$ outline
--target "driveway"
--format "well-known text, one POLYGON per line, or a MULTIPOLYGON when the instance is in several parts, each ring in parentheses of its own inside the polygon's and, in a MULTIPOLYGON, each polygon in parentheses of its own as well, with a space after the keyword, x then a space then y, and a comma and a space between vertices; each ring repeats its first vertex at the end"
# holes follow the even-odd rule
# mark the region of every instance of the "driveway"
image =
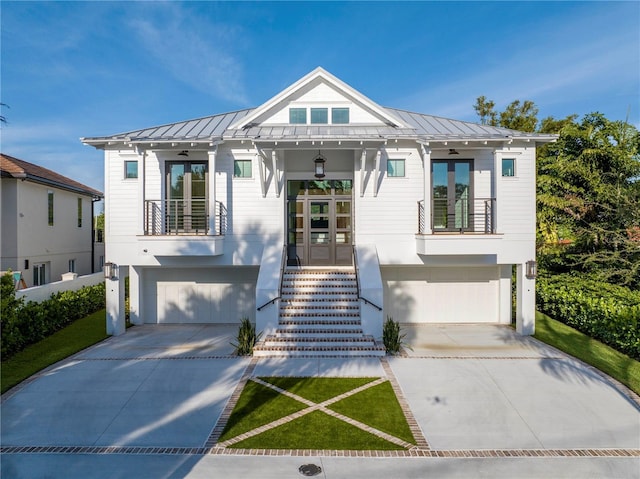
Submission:
POLYGON ((587 366, 531 338, 522 338, 505 326, 448 325, 404 326, 412 349, 403 357, 380 359, 250 359, 233 357, 230 344, 237 326, 189 325, 148 325, 131 328, 125 335, 110 339, 52 367, 2 397, 2 478, 99 478, 302 477, 297 468, 310 462, 323 468, 318 477, 332 478, 353 477, 640 477, 640 405, 623 387, 587 366), (215 426, 240 383, 249 376, 281 375, 308 376, 387 376, 399 389, 409 416, 413 416, 425 440, 419 448, 392 458, 354 452, 296 452, 248 451, 244 455, 215 447, 215 426))

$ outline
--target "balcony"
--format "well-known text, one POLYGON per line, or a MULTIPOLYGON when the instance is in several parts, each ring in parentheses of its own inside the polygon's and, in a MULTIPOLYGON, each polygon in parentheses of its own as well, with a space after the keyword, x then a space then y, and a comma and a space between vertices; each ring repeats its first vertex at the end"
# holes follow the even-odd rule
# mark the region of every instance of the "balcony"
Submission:
POLYGON ((215 210, 212 217, 209 210, 209 203, 207 199, 172 199, 168 200, 146 200, 144 213, 144 235, 137 237, 141 255, 149 254, 155 256, 213 256, 223 254, 224 236, 226 229, 227 210, 221 202, 215 202, 215 210))
POLYGON ((213 225, 210 224, 209 204, 207 199, 173 199, 169 200, 145 200, 145 235, 224 235, 226 228, 226 208, 220 202, 216 202, 215 221, 213 225))
POLYGON ((431 213, 429 218, 426 217, 424 201, 418 201, 418 232, 416 236, 416 252, 421 255, 497 255, 504 237, 496 232, 495 206, 496 198, 459 198, 452 200, 445 198, 431 198, 431 213), (430 228, 425 227, 429 224, 430 228))
MULTIPOLYGON (((430 230, 434 233, 463 234, 467 233, 484 234, 495 234, 495 198, 462 198, 451 200, 444 198, 432 198, 430 224, 430 230)), ((427 234, 424 201, 420 200, 418 204, 418 234, 427 234)))

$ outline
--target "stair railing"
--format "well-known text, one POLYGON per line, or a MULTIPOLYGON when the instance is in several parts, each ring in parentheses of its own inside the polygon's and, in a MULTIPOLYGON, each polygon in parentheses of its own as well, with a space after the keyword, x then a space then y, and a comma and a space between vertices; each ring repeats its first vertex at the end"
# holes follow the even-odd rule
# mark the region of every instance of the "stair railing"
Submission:
POLYGON ((361 289, 359 279, 359 270, 355 245, 353 245, 352 251, 355 270, 356 281, 358 294, 358 299, 361 300, 380 311, 384 309, 367 299, 361 295, 361 289))
POLYGON ((284 277, 284 273, 286 254, 286 246, 287 245, 283 246, 283 251, 280 268, 280 282, 279 287, 278 296, 270 300, 257 308, 257 311, 260 311, 271 304, 278 300, 282 298, 283 281, 284 277))

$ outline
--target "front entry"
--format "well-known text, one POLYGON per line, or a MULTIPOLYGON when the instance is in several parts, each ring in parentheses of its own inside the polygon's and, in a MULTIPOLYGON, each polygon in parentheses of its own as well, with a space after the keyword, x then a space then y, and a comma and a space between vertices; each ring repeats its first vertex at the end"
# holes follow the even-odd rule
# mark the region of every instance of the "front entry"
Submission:
POLYGON ((352 265, 352 180, 288 180, 287 185, 288 216, 287 225, 287 264, 291 266, 313 265, 317 266, 332 265, 352 265))

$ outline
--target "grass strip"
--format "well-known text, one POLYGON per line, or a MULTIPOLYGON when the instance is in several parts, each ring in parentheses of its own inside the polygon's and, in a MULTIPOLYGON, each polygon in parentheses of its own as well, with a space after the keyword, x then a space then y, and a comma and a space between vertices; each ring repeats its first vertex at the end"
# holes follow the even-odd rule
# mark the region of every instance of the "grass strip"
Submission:
POLYGON ((7 360, 1 362, 0 379, 1 393, 3 393, 39 371, 108 337, 105 326, 105 310, 101 310, 84 318, 78 319, 63 329, 17 353, 7 360))
POLYGON ((396 445, 319 411, 314 411, 300 418, 235 444, 232 448, 263 449, 314 449, 337 450, 403 450, 401 446, 396 445))
POLYGON ((591 365, 622 383, 638 394, 640 394, 640 363, 626 355, 544 314, 536 312, 536 331, 534 337, 591 365))
POLYGON ((376 380, 378 378, 337 378, 315 377, 261 377, 262 380, 313 402, 320 403, 329 399, 376 380))
POLYGON ((248 381, 244 388, 219 440, 224 441, 298 411, 308 407, 303 403, 282 395, 276 391, 252 381, 248 381))
POLYGON ((415 445, 415 440, 389 381, 377 385, 331 405, 327 408, 359 421, 415 445))

